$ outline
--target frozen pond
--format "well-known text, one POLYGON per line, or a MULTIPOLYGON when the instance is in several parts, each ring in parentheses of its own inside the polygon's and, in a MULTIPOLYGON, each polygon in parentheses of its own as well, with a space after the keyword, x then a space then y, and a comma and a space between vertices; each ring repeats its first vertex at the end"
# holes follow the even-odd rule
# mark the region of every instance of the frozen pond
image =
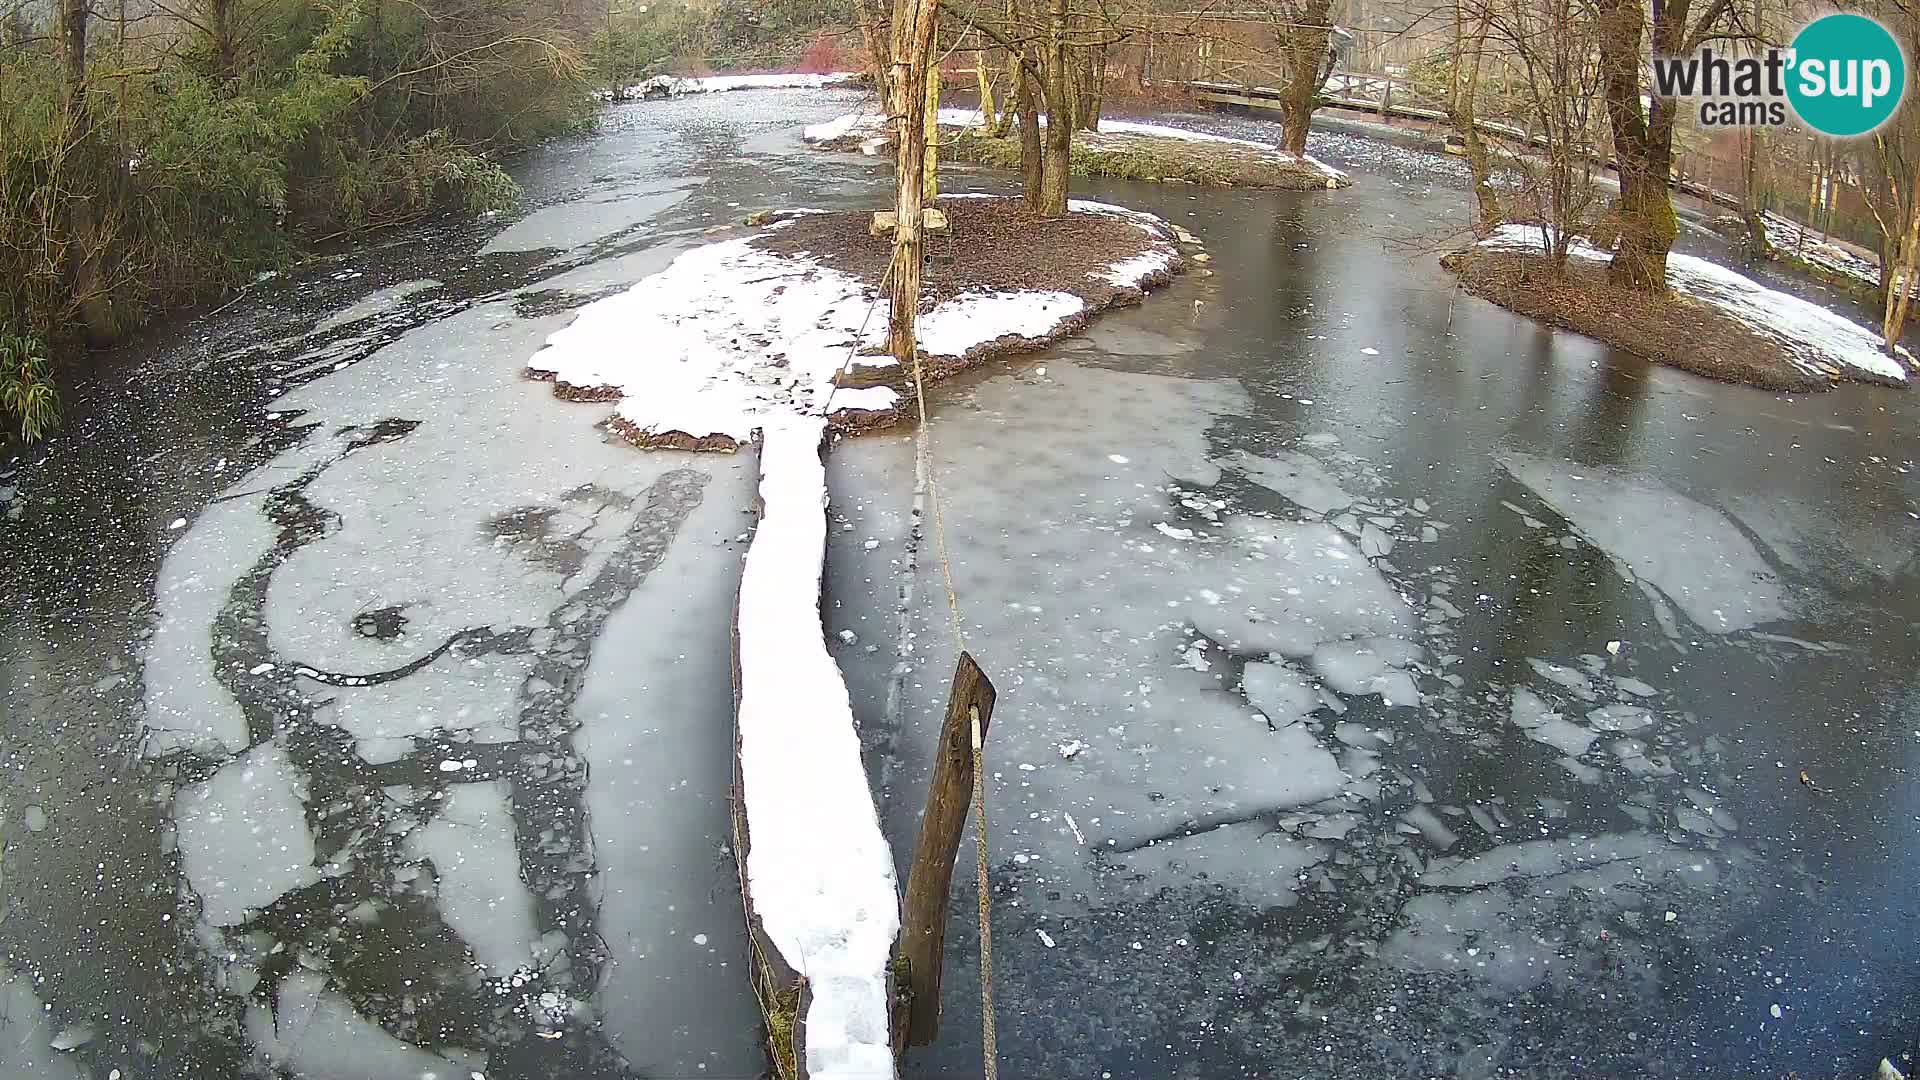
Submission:
MULTIPOLYGON (((1116 1077, 1863 1074, 1920 1032, 1912 768, 1920 757, 1917 409, 1910 394, 1860 387, 1794 400, 1649 368, 1456 293, 1434 259, 1465 207, 1452 164, 1349 138, 1316 139, 1314 153, 1356 175, 1349 191, 1292 195, 1091 183, 1084 194, 1167 215, 1207 243, 1212 267, 1055 350, 938 389, 933 436, 966 641, 1001 691, 990 742, 1000 1063, 1006 1075, 1116 1077)), ((0 847, 0 1077, 754 1077, 763 1069, 726 819, 732 743, 729 626, 753 495, 754 456, 637 452, 595 429, 610 407, 562 403, 519 372, 576 307, 660 268, 712 228, 768 205, 859 206, 883 199, 884 164, 803 151, 797 128, 846 110, 853 93, 739 92, 612 109, 601 134, 547 148, 518 165, 530 199, 518 216, 391 237, 260 285, 235 305, 102 359, 69 432, 0 472, 0 543, 12 602, 0 620, 0 713, 6 728, 0 847)), ((876 795, 904 866, 953 647, 932 537, 912 537, 913 445, 895 433, 836 446, 826 621, 852 688, 876 795)), ((959 873, 942 1041, 908 1059, 911 1077, 978 1073, 972 897, 959 873)), ((956 174, 950 188, 995 187, 1002 177, 956 174)))
MULTIPOLYGON (((1053 1076, 1521 1076, 1866 1075, 1916 1034, 1913 767, 1920 762, 1920 682, 1912 663, 1920 605, 1913 398, 1860 387, 1800 400, 1718 385, 1632 361, 1456 293, 1431 256, 1464 205, 1448 179, 1376 145, 1328 139, 1318 154, 1358 175, 1354 189, 1332 195, 1263 195, 1096 183, 1088 194, 1167 215, 1207 241, 1216 276, 1192 278, 1050 353, 942 388, 932 438, 966 643, 1000 688, 990 741, 1000 1067, 1053 1076)), ((954 644, 934 542, 908 535, 913 446, 895 437, 837 449, 842 536, 829 611, 866 644, 841 654, 865 700, 871 763, 898 853, 909 851, 954 644), (915 575, 903 623, 895 577, 915 575)), ((973 889, 963 873, 948 934, 952 960, 941 1042, 911 1058, 918 1075, 955 1075, 979 1061, 973 889)))

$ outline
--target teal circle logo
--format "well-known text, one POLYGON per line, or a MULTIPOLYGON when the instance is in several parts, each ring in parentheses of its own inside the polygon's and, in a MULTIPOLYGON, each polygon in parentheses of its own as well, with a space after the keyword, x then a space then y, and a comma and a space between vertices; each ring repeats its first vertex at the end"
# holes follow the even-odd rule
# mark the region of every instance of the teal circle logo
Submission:
POLYGON ((1875 19, 1855 14, 1828 14, 1809 23, 1794 39, 1787 93, 1790 104, 1802 121, 1820 133, 1839 138, 1871 133, 1895 113, 1905 94, 1908 76, 1905 56, 1893 35, 1875 19))

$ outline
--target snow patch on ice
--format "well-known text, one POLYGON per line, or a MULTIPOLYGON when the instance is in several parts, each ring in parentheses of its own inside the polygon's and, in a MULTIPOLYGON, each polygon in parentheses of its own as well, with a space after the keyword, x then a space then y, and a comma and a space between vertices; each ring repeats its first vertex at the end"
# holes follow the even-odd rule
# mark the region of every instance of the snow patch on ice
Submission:
POLYGON ((247 748, 248 725, 238 703, 216 677, 212 655, 213 621, 233 586, 260 554, 273 548, 274 531, 255 499, 235 499, 207 506, 192 529, 168 550, 156 583, 159 619, 146 651, 145 670, 144 751, 154 756, 181 749, 223 755, 247 748))
POLYGON ((1493 455, 1500 466, 1568 521, 1581 535, 1608 554, 1626 577, 1648 583, 1706 631, 1720 633, 1748 629, 1789 615, 1778 580, 1744 533, 1718 511, 1687 498, 1650 479, 1506 449, 1493 455))
POLYGON ((821 453, 824 425, 819 419, 796 419, 766 428, 761 453, 762 520, 747 554, 739 598, 739 753, 748 835, 747 878, 755 910, 768 937, 789 965, 809 981, 812 996, 805 1020, 807 1072, 815 1078, 892 1076, 887 977, 899 919, 893 861, 872 805, 845 682, 825 646, 819 599, 826 534, 826 482, 821 453))
POLYGON ((318 881, 314 844, 306 822, 304 782, 285 751, 274 744, 264 744, 222 766, 207 780, 184 789, 175 801, 174 816, 186 878, 201 900, 203 918, 214 926, 230 926, 245 920, 249 913, 268 906, 285 893, 318 881))
POLYGON ((438 879, 438 907, 447 924, 466 942, 480 965, 497 978, 531 963, 536 939, 533 898, 521 882, 508 785, 503 781, 455 784, 436 818, 406 838, 405 849, 409 859, 431 861, 438 879))
POLYGON ((323 975, 297 969, 280 983, 275 1010, 255 1002, 247 1008, 245 1028, 258 1056, 269 1066, 286 1070, 302 1080, 416 1080, 464 1078, 484 1074, 488 1057, 483 1053, 447 1048, 437 1053, 403 1042, 357 1012, 342 995, 327 989, 323 975))
POLYGON ((80 1080, 82 1073, 80 1061, 55 1049, 56 1034, 47 1011, 33 991, 30 979, 24 975, 13 975, 0 968, 0 1026, 6 1034, 0 1038, 0 1075, 38 1080, 80 1080))

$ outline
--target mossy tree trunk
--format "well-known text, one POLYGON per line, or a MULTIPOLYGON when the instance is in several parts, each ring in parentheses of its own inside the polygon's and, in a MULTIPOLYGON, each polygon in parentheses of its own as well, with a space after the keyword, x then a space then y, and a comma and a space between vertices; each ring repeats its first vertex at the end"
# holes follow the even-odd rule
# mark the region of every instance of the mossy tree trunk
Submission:
POLYGON ((1046 11, 1046 36, 1043 44, 1041 89, 1048 119, 1043 138, 1043 166, 1038 198, 1028 198, 1035 212, 1043 218, 1061 217, 1066 213, 1070 181, 1071 150, 1074 127, 1072 122, 1073 106, 1067 35, 1069 9, 1067 0, 1048 0, 1046 11))
POLYGON ((1037 81, 1031 73, 1016 64, 1014 72, 1018 88, 1015 100, 1021 150, 1022 189, 1029 208, 1038 211, 1044 171, 1043 147, 1039 124, 1037 81))
MULTIPOLYGON (((1606 109, 1613 138, 1621 194, 1614 210, 1619 232, 1609 270, 1609 281, 1626 289, 1647 293, 1664 293, 1667 256, 1679 230, 1670 192, 1676 102, 1672 98, 1652 97, 1650 113, 1642 104, 1645 23, 1647 14, 1641 0, 1598 0, 1599 49, 1606 109)), ((1696 46, 1706 27, 1689 27, 1690 0, 1665 0, 1652 27, 1652 49, 1658 55, 1679 55, 1696 46)), ((1717 18, 1730 8, 1725 2, 1709 8, 1709 18, 1717 18)))

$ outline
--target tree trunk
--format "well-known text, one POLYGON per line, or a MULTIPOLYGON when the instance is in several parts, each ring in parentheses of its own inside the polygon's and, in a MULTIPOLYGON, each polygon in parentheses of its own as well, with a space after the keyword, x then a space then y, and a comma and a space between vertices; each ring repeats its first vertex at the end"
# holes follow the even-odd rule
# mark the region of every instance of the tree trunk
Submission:
MULTIPOLYGON (((1897 355, 1898 343, 1902 335, 1915 280, 1916 264, 1920 262, 1920 192, 1908 192, 1912 207, 1904 244, 1904 251, 1898 272, 1883 269, 1883 277, 1887 284, 1885 317, 1883 321, 1883 335, 1886 351, 1891 355, 1897 355)), ((1889 261, 1882 264, 1884 268, 1894 265, 1889 261)))
POLYGON ((1281 29, 1283 44, 1284 94, 1280 103, 1282 116, 1282 137, 1280 149, 1296 155, 1304 155, 1312 116, 1321 86, 1319 76, 1329 44, 1331 21, 1331 0, 1305 0, 1295 21, 1281 29))
POLYGON ((1104 47, 1083 46, 1073 49, 1073 125, 1077 130, 1097 131, 1102 105, 1106 51, 1104 47))
POLYGON ((890 68, 890 113, 894 119, 897 150, 896 171, 896 218, 889 317, 888 352, 905 368, 911 369, 917 358, 916 324, 924 257, 923 230, 924 163, 927 133, 924 118, 930 52, 937 11, 937 0, 895 0, 892 22, 892 62, 890 68))
POLYGON ((1071 185, 1070 177, 1073 125, 1063 120, 1070 114, 1065 76, 1063 72, 1049 79, 1048 120, 1044 133, 1043 167, 1040 194, 1035 210, 1042 218, 1055 218, 1065 214, 1071 185))
POLYGON ((208 13, 212 38, 210 47, 215 79, 223 83, 234 77, 236 64, 236 47, 232 22, 233 0, 210 0, 208 13))
MULTIPOLYGON (((1674 106, 1672 99, 1654 97, 1651 121, 1642 109, 1640 68, 1642 63, 1643 11, 1640 0, 1600 0, 1598 29, 1606 109, 1613 137, 1621 193, 1615 208, 1619 233, 1609 271, 1610 282, 1635 292, 1658 293, 1665 291, 1666 257, 1679 231, 1669 192, 1674 106)), ((1684 26, 1685 7, 1681 4, 1678 16, 1684 26)), ((1664 18, 1675 18, 1671 3, 1664 18)))
POLYGON ((1741 213, 1747 229, 1746 249, 1749 260, 1764 260, 1771 257, 1772 249, 1758 200, 1757 167, 1759 154, 1758 145, 1761 132, 1757 129, 1746 129, 1740 133, 1743 154, 1742 173, 1741 213))
POLYGON ((1036 213, 1043 218, 1053 218, 1065 215, 1070 183, 1071 148, 1073 132, 1071 79, 1066 42, 1068 0, 1049 0, 1042 68, 1044 79, 1041 87, 1047 114, 1043 143, 1043 168, 1038 200, 1030 199, 1036 213))
POLYGON ((1002 134, 1006 130, 996 103, 993 83, 986 66, 984 50, 976 53, 976 74, 982 119, 982 127, 987 134, 995 136, 1002 134))
POLYGON ((1488 153, 1478 127, 1476 97, 1484 62, 1486 40, 1490 20, 1484 12, 1478 21, 1471 42, 1473 60, 1463 89, 1461 77, 1461 62, 1468 44, 1459 10, 1456 4, 1453 64, 1447 104, 1450 122, 1461 139, 1472 182, 1476 209, 1476 227, 1483 232, 1491 230, 1501 222, 1498 194, 1491 182, 1491 167, 1488 153))
POLYGON ((60 0, 58 32, 64 73, 63 110, 70 150, 63 157, 62 168, 73 195, 67 200, 64 245, 67 276, 88 343, 97 346, 108 344, 118 338, 118 326, 103 278, 101 263, 105 242, 97 202, 98 147, 86 99, 87 22, 91 14, 88 0, 60 0))
POLYGON ((890 95, 891 70, 886 15, 877 0, 856 0, 855 16, 867 54, 867 61, 876 88, 885 99, 890 95))
POLYGON ((929 203, 938 197, 938 119, 942 81, 938 59, 937 28, 934 38, 929 44, 929 66, 925 80, 923 117, 925 148, 922 165, 923 199, 929 203))
POLYGON ((1029 208, 1037 213, 1040 209, 1044 175, 1044 157, 1039 123, 1038 97, 1035 78, 1022 67, 1016 65, 1014 72, 1018 88, 1015 100, 1021 146, 1022 190, 1029 208))

